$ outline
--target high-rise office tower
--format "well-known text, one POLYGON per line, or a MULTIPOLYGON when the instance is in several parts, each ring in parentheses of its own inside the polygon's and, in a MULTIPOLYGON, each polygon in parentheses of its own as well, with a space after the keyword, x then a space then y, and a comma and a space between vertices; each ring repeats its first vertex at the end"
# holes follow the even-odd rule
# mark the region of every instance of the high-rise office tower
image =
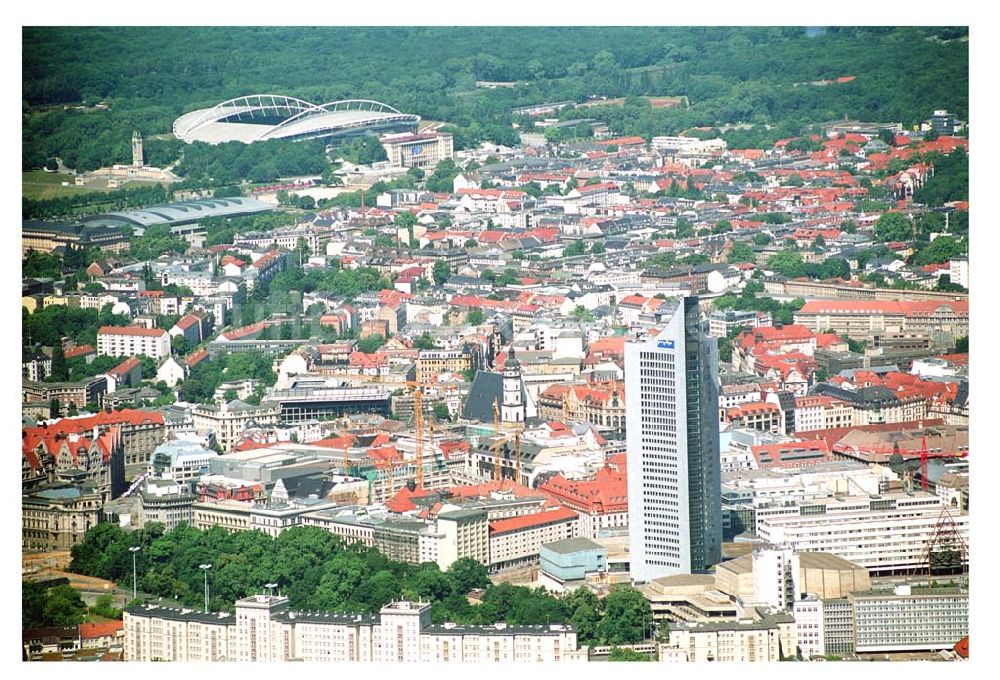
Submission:
POLYGON ((718 354, 716 340, 701 331, 697 297, 684 297, 668 323, 644 332, 625 344, 626 426, 631 577, 638 582, 669 575, 703 572, 721 560, 721 506, 717 368, 718 354))

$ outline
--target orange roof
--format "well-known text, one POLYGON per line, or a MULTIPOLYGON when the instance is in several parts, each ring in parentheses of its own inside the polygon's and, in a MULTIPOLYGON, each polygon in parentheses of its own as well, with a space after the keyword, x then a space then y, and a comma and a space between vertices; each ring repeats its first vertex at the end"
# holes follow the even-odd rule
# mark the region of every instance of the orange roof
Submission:
POLYGON ((108 374, 120 377, 128 373, 137 367, 141 365, 140 360, 135 357, 130 357, 108 371, 108 374))
POLYGON ((103 335, 125 335, 132 336, 161 337, 167 334, 167 330, 152 328, 154 329, 136 326, 126 326, 122 327, 110 326, 102 326, 98 332, 98 336, 103 335))
POLYGON ((82 639, 92 639, 109 636, 115 636, 119 631, 123 631, 124 626, 122 620, 115 620, 97 623, 83 623, 79 624, 79 634, 82 639))
POLYGON ((553 523, 575 520, 579 517, 576 512, 564 507, 560 507, 555 509, 522 516, 498 520, 490 523, 489 530, 491 535, 524 530, 553 523))
POLYGON ((95 348, 88 344, 74 347, 65 351, 64 354, 65 358, 68 359, 96 352, 95 348))

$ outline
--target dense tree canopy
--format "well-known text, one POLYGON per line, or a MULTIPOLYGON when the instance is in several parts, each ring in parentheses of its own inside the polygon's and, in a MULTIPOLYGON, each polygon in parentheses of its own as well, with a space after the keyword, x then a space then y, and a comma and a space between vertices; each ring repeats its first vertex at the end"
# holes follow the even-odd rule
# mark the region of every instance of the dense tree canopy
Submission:
POLYGON ((282 593, 288 595, 291 608, 375 613, 388 602, 405 598, 432 602, 434 623, 453 621, 460 624, 483 625, 503 620, 515 626, 568 622, 578 627, 578 638, 582 644, 627 644, 645 640, 651 628, 650 604, 636 589, 618 586, 602 601, 585 588, 560 598, 544 590, 508 584, 492 585, 484 566, 470 557, 457 560, 443 573, 434 562, 416 565, 393 562, 374 549, 355 543, 348 546, 333 534, 315 527, 293 527, 274 538, 260 531, 228 532, 218 526, 203 532, 184 524, 166 534, 158 523, 129 534, 113 523, 103 523, 89 529, 83 541, 72 549, 71 571, 131 585, 132 565, 128 547, 141 546, 137 556, 138 589, 146 594, 179 600, 190 606, 202 605, 204 577, 197 565, 211 562, 211 609, 232 611, 234 600, 261 591, 265 583, 274 582, 282 593), (473 589, 484 589, 481 605, 470 605, 465 595, 473 589))
MULTIPOLYGON (((277 91, 318 103, 354 97, 376 99, 431 120, 447 122, 459 149, 488 141, 502 145, 517 142, 510 108, 544 101, 583 100, 594 95, 627 96, 625 106, 592 109, 617 134, 673 134, 690 127, 742 121, 758 124, 747 134, 761 134, 767 122, 775 139, 795 136, 805 124, 849 114, 860 119, 901 121, 907 127, 928 117, 930 101, 964 119, 968 117, 968 46, 965 28, 915 27, 833 27, 817 32, 794 27, 526 27, 522 28, 448 27, 305 28, 301 27, 111 27, 27 28, 23 35, 23 167, 41 167, 55 156, 79 171, 128 161, 131 130, 138 128, 147 138, 147 162, 163 166, 184 152, 184 169, 206 179, 235 175, 269 177, 312 167, 270 149, 260 166, 243 160, 263 152, 259 143, 235 151, 201 148, 156 136, 169 133, 177 115, 240 95, 277 91), (686 95, 689 106, 653 108, 636 95, 686 95), (823 87, 792 84, 854 74, 854 81, 823 87), (477 80, 518 81, 517 88, 477 89, 477 80), (92 108, 103 100, 108 108, 92 108)), ((321 152, 309 157, 317 162, 316 175, 326 168, 321 152)))

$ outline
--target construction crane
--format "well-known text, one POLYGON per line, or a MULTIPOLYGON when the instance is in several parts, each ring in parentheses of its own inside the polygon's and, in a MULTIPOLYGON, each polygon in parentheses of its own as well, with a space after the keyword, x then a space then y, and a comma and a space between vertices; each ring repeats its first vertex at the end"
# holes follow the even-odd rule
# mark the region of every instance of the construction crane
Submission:
POLYGON ((502 479, 502 474, 500 452, 501 437, 500 432, 500 411, 498 403, 498 399, 495 399, 493 404, 494 418, 494 479, 499 483, 502 479))

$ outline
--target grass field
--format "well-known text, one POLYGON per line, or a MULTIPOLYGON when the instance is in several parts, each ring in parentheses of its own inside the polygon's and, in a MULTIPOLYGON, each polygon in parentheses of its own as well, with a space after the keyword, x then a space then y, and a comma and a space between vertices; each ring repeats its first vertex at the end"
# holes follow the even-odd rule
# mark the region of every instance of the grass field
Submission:
POLYGON ((90 189, 73 186, 74 178, 71 174, 51 173, 41 170, 22 173, 22 196, 31 199, 47 199, 74 195, 93 191, 90 189), (70 186, 62 186, 62 182, 68 182, 70 186))

